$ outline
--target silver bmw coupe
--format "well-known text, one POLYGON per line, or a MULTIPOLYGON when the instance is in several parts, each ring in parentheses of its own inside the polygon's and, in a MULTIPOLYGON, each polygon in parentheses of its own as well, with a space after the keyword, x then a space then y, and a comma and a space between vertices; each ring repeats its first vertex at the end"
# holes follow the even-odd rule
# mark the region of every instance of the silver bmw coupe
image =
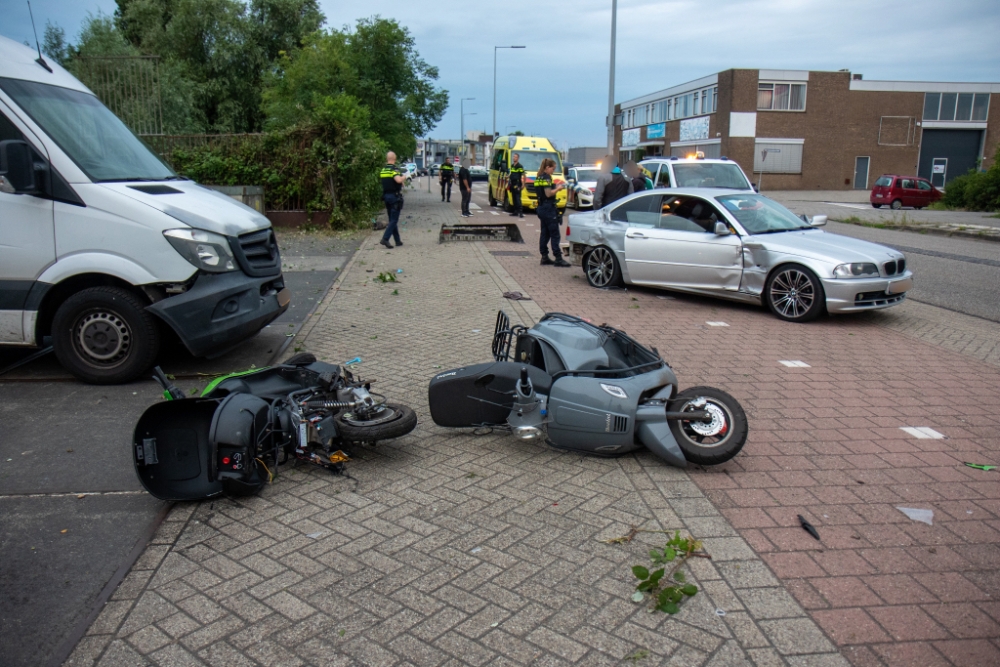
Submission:
POLYGON ((599 210, 569 215, 566 233, 570 260, 581 265, 591 286, 601 288, 629 284, 663 288, 766 305, 780 319, 797 322, 811 321, 825 311, 832 314, 881 309, 901 303, 914 281, 903 254, 886 246, 822 231, 827 217, 800 218, 780 204, 754 192, 705 188, 647 190, 629 196, 599 210))

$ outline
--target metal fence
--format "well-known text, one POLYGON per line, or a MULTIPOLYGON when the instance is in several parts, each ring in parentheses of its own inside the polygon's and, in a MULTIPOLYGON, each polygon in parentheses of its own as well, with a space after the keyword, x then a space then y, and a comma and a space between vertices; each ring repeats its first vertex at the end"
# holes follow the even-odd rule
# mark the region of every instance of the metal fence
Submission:
POLYGON ((99 57, 76 57, 70 67, 74 74, 117 116, 136 133, 142 135, 157 135, 162 133, 162 111, 159 76, 159 56, 103 56, 99 57))

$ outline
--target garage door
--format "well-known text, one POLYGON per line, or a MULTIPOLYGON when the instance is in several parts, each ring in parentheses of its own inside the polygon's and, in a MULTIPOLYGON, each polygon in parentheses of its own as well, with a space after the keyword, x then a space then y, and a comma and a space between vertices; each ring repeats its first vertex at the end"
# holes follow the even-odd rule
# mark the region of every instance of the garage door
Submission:
MULTIPOLYGON (((931 180, 934 162, 939 165, 946 164, 945 183, 957 176, 962 175, 975 168, 980 154, 982 130, 960 130, 924 129, 922 137, 918 175, 931 180)), ((942 178, 938 172, 937 179, 942 178)))

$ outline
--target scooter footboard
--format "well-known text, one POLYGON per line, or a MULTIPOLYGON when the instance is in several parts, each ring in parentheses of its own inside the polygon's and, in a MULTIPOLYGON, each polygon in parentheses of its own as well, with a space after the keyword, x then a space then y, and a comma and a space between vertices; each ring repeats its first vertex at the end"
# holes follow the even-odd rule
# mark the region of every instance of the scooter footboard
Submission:
MULTIPOLYGON (((440 373, 431 380, 428 389, 428 398, 432 418, 436 425, 447 427, 473 427, 483 425, 502 425, 506 423, 515 400, 514 391, 524 365, 511 362, 490 362, 460 368, 440 373)), ((527 366, 529 376, 536 392, 547 394, 552 385, 552 379, 547 373, 533 366, 527 366)))

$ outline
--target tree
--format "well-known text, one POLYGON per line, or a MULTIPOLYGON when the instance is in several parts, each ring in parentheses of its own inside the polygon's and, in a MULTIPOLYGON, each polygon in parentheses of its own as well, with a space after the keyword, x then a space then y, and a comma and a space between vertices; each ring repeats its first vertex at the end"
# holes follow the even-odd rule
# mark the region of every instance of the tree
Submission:
POLYGON ((65 65, 68 61, 70 57, 71 51, 70 47, 65 38, 65 31, 60 27, 48 20, 44 31, 43 42, 41 48, 44 53, 61 65, 65 65))

